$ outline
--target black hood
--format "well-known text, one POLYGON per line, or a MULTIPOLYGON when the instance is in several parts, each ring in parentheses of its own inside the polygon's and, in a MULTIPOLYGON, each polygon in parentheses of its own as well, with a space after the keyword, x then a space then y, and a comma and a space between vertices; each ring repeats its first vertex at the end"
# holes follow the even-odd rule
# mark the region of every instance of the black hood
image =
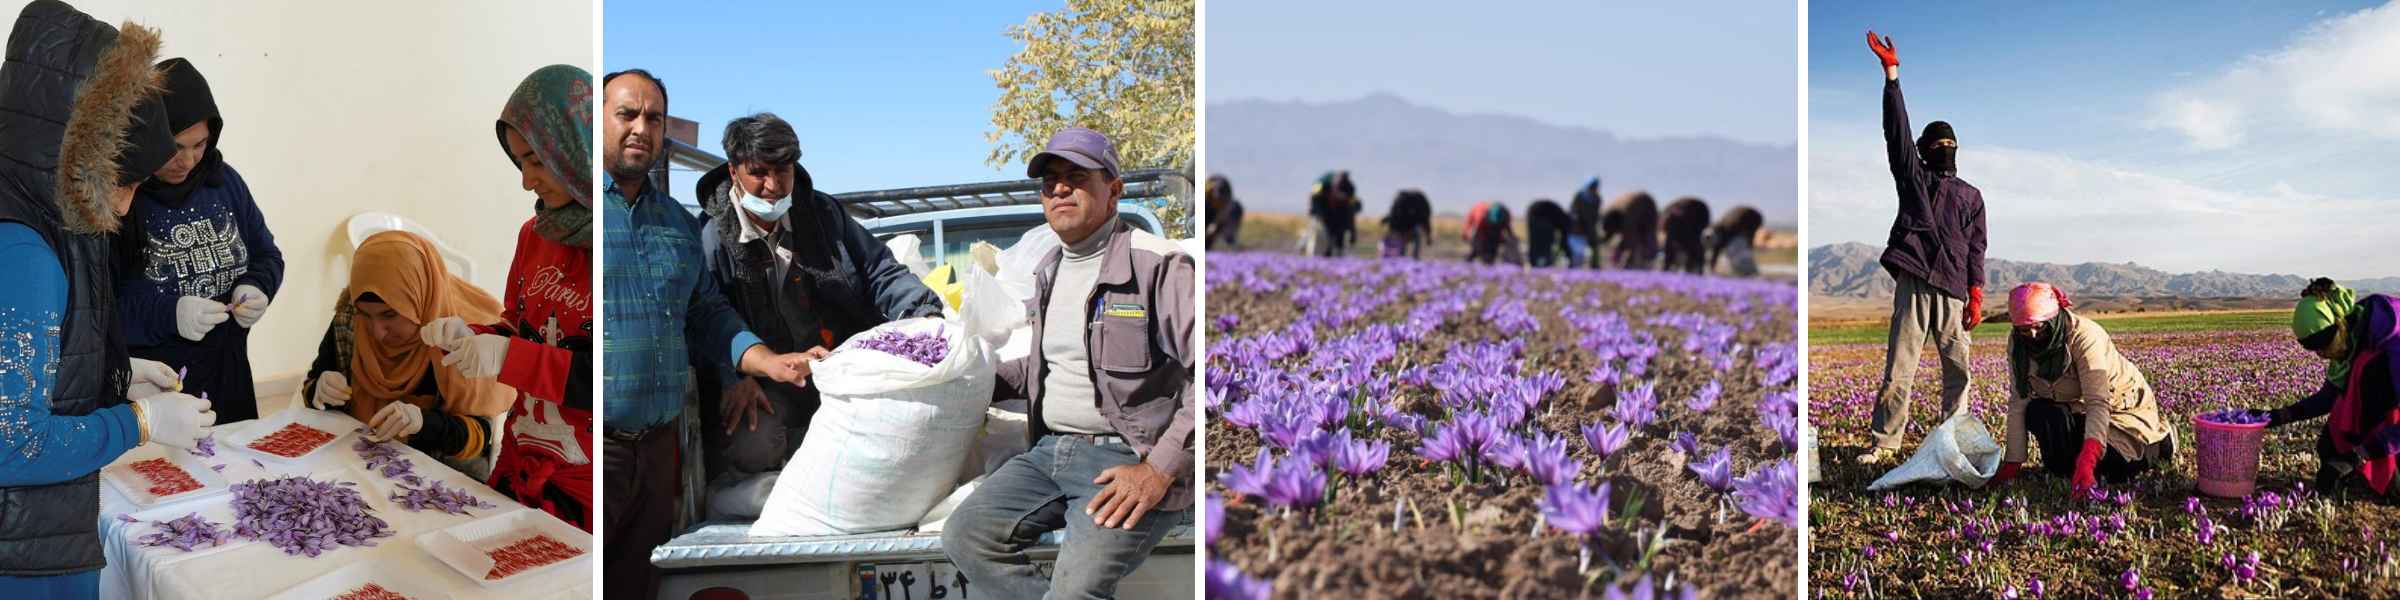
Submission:
POLYGON ((27 223, 57 245, 61 235, 115 232, 119 222, 109 202, 126 169, 120 166, 128 150, 126 133, 139 123, 143 105, 157 95, 161 80, 150 67, 162 42, 156 30, 127 23, 123 32, 55 0, 38 0, 24 7, 6 41, 6 63, 0 70, 0 116, 0 219, 27 223))
POLYGON ((170 205, 178 205, 199 187, 215 187, 224 184, 221 166, 224 162, 218 147, 224 133, 224 123, 208 82, 191 62, 183 58, 175 58, 159 63, 156 68, 165 75, 165 98, 166 122, 171 136, 202 122, 207 123, 210 134, 203 157, 181 183, 171 184, 151 177, 142 184, 143 192, 170 205))

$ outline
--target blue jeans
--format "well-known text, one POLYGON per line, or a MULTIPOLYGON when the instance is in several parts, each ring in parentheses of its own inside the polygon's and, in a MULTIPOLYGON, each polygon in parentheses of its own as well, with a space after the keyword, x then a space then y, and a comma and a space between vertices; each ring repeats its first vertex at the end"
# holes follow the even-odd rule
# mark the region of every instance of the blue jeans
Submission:
POLYGON ((948 518, 943 534, 944 553, 966 577, 974 598, 1023 599, 1094 599, 1114 597, 1117 582, 1137 568, 1172 527, 1181 522, 1187 511, 1150 511, 1131 529, 1099 527, 1084 509, 1103 487, 1092 483, 1103 469, 1139 461, 1133 450, 1121 441, 1099 442, 1083 436, 1050 435, 1043 438, 1029 451, 1013 458, 988 477, 948 518), (1050 578, 1044 577, 1026 552, 1043 534, 1063 527, 1067 531, 1050 578))

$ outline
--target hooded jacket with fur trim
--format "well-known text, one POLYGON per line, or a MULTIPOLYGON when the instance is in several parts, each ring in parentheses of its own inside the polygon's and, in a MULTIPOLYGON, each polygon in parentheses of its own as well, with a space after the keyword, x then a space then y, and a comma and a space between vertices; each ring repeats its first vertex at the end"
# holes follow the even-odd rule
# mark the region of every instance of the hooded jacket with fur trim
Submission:
MULTIPOLYGON (((66 308, 56 325, 55 380, 46 395, 52 414, 78 416, 126 403, 128 362, 114 323, 108 235, 119 226, 109 198, 124 176, 118 160, 130 149, 123 134, 135 123, 135 108, 159 94, 161 79, 152 67, 161 44, 157 31, 127 23, 121 31, 54 0, 37 0, 23 8, 6 40, 6 62, 0 65, 0 222, 18 223, 39 233, 63 268, 68 288, 66 308)), ((61 482, 0 488, 0 504, 9 514, 0 521, 0 576, 42 576, 80 573, 105 566, 98 535, 99 501, 96 473, 61 482)))

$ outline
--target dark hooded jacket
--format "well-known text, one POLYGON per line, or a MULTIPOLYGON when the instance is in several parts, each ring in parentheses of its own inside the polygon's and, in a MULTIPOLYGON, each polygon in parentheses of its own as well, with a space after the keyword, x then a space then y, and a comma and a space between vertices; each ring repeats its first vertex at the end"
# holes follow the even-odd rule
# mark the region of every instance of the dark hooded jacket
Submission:
POLYGON ((202 159, 179 185, 149 177, 143 183, 116 242, 120 267, 116 280, 119 322, 131 355, 187 371, 183 392, 222 400, 215 408, 221 425, 259 417, 245 328, 230 319, 213 327, 196 343, 177 334, 175 305, 186 295, 229 303, 236 285, 253 285, 273 299, 279 290, 285 262, 256 200, 242 178, 223 158, 217 147, 226 131, 208 83, 189 62, 178 57, 157 65, 165 77, 165 104, 170 130, 177 132, 205 121, 212 132, 202 159))
POLYGON ((1896 278, 1904 274, 1925 281, 1949 296, 1963 300, 1969 297, 1969 288, 1984 286, 1985 212, 1979 190, 1953 173, 1929 171, 1922 163, 1897 80, 1889 80, 1884 88, 1883 123, 1889 165, 1896 184, 1898 207, 1880 263, 1896 278))
MULTIPOLYGON (((889 248, 844 211, 838 200, 814 189, 810 173, 796 165, 791 207, 786 214, 779 234, 741 244, 741 209, 731 200, 729 166, 721 165, 701 176, 694 190, 707 214, 700 241, 711 271, 732 307, 773 352, 795 352, 821 345, 830 349, 856 334, 889 321, 942 314, 942 301, 923 282, 895 259, 889 248), (777 266, 771 240, 790 250, 795 260, 787 269, 777 266)), ((768 395, 780 404, 797 405, 801 410, 783 415, 786 424, 803 432, 819 403, 815 386, 762 385, 768 395)), ((722 387, 736 376, 731 370, 719 370, 710 382, 722 387)), ((788 438, 795 448, 800 435, 788 438)))
MULTIPOLYGON (((36 0, 22 10, 6 40, 6 62, 0 65, 0 189, 0 222, 18 222, 36 231, 59 257, 68 282, 68 305, 59 328, 59 353, 50 401, 53 414, 80 415, 127 403, 128 361, 114 321, 109 240, 119 221, 108 205, 112 189, 121 184, 124 132, 137 123, 137 107, 155 99, 161 80, 151 66, 161 45, 157 31, 129 24, 123 33, 56 0, 36 0)), ((56 484, 0 487, 0 576, 46 576, 79 573, 106 566, 98 533, 100 500, 96 473, 56 484)))
POLYGON ((1620 268, 1647 269, 1653 265, 1659 252, 1659 212, 1654 198, 1645 191, 1634 191, 1621 196, 1607 205, 1602 214, 1601 221, 1604 238, 1613 238, 1617 241, 1613 251, 1612 265, 1620 268))
POLYGON ((1753 207, 1748 205, 1737 206, 1723 214, 1710 228, 1708 234, 1708 264, 1713 266, 1720 255, 1736 241, 1748 241, 1754 239, 1759 229, 1763 228, 1763 214, 1753 207))

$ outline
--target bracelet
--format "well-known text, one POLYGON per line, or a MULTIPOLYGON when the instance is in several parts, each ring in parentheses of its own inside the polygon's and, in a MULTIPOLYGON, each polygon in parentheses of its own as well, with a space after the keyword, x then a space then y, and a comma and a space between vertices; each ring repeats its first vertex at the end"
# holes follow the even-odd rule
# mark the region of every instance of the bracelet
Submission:
POLYGON ((137 423, 138 437, 137 445, 150 441, 150 428, 146 417, 146 413, 140 404, 136 403, 129 403, 137 423))

